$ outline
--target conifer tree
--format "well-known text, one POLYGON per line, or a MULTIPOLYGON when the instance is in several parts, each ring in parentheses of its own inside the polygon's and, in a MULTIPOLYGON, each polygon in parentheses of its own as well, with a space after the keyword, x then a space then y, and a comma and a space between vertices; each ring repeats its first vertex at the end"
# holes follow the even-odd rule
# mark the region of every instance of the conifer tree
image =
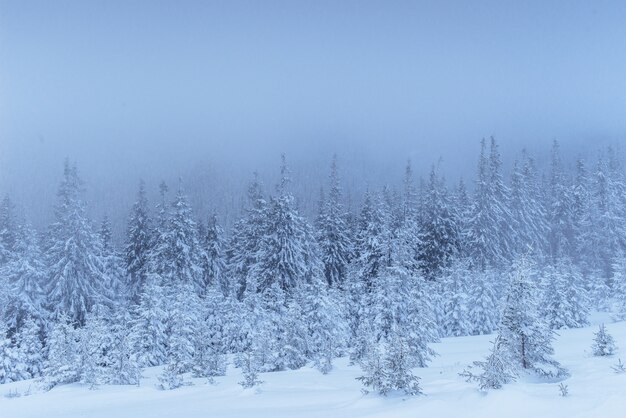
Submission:
POLYGON ((47 334, 46 342, 47 348, 47 357, 44 369, 44 388, 49 390, 58 385, 78 382, 80 378, 79 363, 78 333, 71 322, 68 316, 61 314, 56 321, 52 323, 47 334))
POLYGON ((420 232, 421 243, 420 258, 422 270, 427 279, 433 279, 440 274, 442 269, 447 267, 458 251, 458 239, 459 231, 447 195, 442 179, 439 179, 433 165, 430 174, 427 192, 423 208, 423 217, 420 232))
POLYGON ((505 306, 503 310, 499 333, 510 354, 513 365, 523 371, 530 371, 542 376, 553 378, 567 375, 567 371, 560 366, 558 362, 550 357, 553 353, 552 342, 555 338, 554 333, 540 314, 539 309, 540 297, 529 262, 525 259, 521 259, 514 267, 505 306))
POLYGON ((512 367, 512 363, 509 352, 500 335, 497 335, 494 341, 490 353, 484 361, 475 361, 472 365, 482 371, 477 374, 471 371, 471 367, 459 375, 464 376, 469 383, 473 381, 478 384, 479 390, 484 391, 495 389, 501 389, 504 385, 515 381, 518 372, 512 367))
POLYGON ((314 273, 320 269, 319 262, 315 251, 316 247, 308 224, 299 214, 295 206, 294 198, 287 188, 290 181, 284 155, 282 155, 281 179, 277 189, 277 196, 271 198, 268 212, 267 223, 256 256, 257 263, 253 266, 251 272, 258 287, 257 291, 262 292, 277 282, 282 290, 290 293, 311 279, 314 273))
POLYGON ((472 326, 469 316, 469 291, 471 275, 469 260, 455 260, 450 266, 443 271, 442 279, 443 287, 443 319, 442 324, 444 336, 457 336, 470 335, 472 332, 472 326))
POLYGON ((613 337, 608 333, 604 324, 600 324, 598 331, 594 335, 594 342, 592 346, 592 352, 594 356, 610 356, 614 354, 617 348, 614 341, 613 337))
POLYGON ((561 259, 553 266, 548 266, 544 273, 544 286, 543 309, 544 317, 552 329, 571 328, 575 328, 584 326, 588 324, 589 307, 590 303, 587 293, 587 289, 584 287, 583 278, 574 263, 570 260, 561 259))
POLYGON ((166 331, 167 317, 164 306, 165 302, 163 289, 159 282, 159 276, 152 274, 147 277, 146 282, 140 295, 139 302, 134 309, 134 318, 132 326, 131 339, 134 354, 136 354, 139 365, 148 367, 162 364, 166 361, 167 355, 167 336, 166 331))
POLYGON ((43 345, 41 335, 41 326, 35 319, 28 317, 18 331, 15 338, 19 351, 19 357, 25 364, 27 373, 30 378, 36 378, 41 377, 44 365, 43 345))
POLYGON ((5 325, 3 321, 0 321, 0 384, 14 382, 30 378, 28 372, 24 357, 22 358, 19 348, 12 342, 8 335, 6 323, 5 325))
POLYGON ((217 220, 217 216, 214 212, 209 218, 206 227, 205 234, 201 238, 203 250, 203 287, 204 291, 212 286, 217 286, 226 296, 230 291, 230 285, 227 278, 226 271, 225 256, 223 252, 223 231, 217 220))
POLYGON ((227 268, 230 280, 234 282, 231 285, 235 287, 234 292, 237 298, 241 301, 247 289, 247 283, 251 280, 249 276, 253 267, 257 265, 263 233, 266 229, 268 205, 263 196, 262 190, 262 186, 258 178, 258 174, 255 171, 253 180, 248 188, 248 207, 246 210, 246 216, 235 224, 232 236, 229 242, 226 252, 227 268))
POLYGON ((134 303, 138 303, 149 272, 149 258, 152 245, 152 229, 144 182, 140 181, 137 199, 132 208, 127 227, 126 240, 124 248, 124 259, 126 271, 129 278, 129 297, 134 303))
POLYGON ((320 210, 318 216, 318 241, 320 249, 320 256, 321 260, 324 265, 324 273, 329 286, 337 287, 341 288, 346 279, 348 267, 352 253, 348 228, 345 222, 345 217, 343 205, 341 203, 341 191, 337 169, 337 159, 334 155, 331 166, 330 183, 328 198, 320 202, 320 210))
POLYGON ((96 303, 112 303, 106 289, 101 242, 93 230, 90 222, 86 215, 85 205, 80 196, 81 184, 76 168, 71 166, 66 160, 63 178, 57 194, 58 202, 55 211, 55 220, 49 229, 46 252, 48 271, 47 291, 48 297, 48 305, 55 315, 65 313, 80 325, 84 324, 87 314, 96 303))
POLYGON ((0 275, 4 276, 7 281, 4 287, 7 299, 2 305, 5 319, 10 330, 15 331, 23 325, 27 317, 37 318, 38 322, 43 322, 46 314, 43 308, 44 302, 44 293, 43 286, 45 285, 46 271, 44 260, 35 231, 28 225, 24 223, 18 226, 18 238, 14 246, 15 251, 9 262, 0 268, 0 275))

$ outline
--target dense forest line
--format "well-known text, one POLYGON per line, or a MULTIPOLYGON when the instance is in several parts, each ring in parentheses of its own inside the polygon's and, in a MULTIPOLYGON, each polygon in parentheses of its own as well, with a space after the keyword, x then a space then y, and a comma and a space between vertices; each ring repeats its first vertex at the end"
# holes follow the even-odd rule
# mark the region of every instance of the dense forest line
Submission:
MULTIPOLYGON (((482 363, 493 387, 524 369, 553 378, 568 373, 551 356, 554 329, 585 326, 591 309, 612 310, 618 318, 626 317, 626 178, 621 157, 611 148, 602 151, 597 161, 576 160, 571 171, 561 160, 558 142, 554 142, 548 167, 541 167, 524 151, 506 180, 496 140, 482 142, 475 181, 470 191, 462 180, 451 188, 434 165, 426 181, 416 182, 409 162, 401 189, 367 190, 356 213, 346 210, 337 158, 332 159, 327 187, 321 190, 317 217, 310 221, 301 215, 291 191, 289 171, 284 155, 280 167, 280 181, 268 195, 256 174, 249 185, 245 215, 225 234, 215 213, 202 220, 195 219, 182 184, 159 186, 160 198, 152 211, 144 182, 140 183, 137 199, 130 211, 125 242, 121 249, 112 244, 110 223, 105 218, 98 228, 87 215, 78 168, 66 161, 54 211, 55 220, 46 231, 35 231, 16 211, 8 196, 0 206, 0 383, 38 377, 46 389, 62 383, 81 382, 89 385, 138 383, 142 367, 166 365, 160 379, 163 389, 185 385, 185 372, 210 379, 225 373, 228 360, 243 370, 245 388, 260 383, 258 373, 295 369, 311 363, 323 373, 331 371, 334 358, 346 355, 363 369, 362 384, 384 393, 396 389, 420 394, 419 380, 411 369, 425 366, 436 353, 427 345, 443 337, 499 332, 489 359, 482 363)), ((485 375, 468 374, 467 378, 484 381, 485 375)))

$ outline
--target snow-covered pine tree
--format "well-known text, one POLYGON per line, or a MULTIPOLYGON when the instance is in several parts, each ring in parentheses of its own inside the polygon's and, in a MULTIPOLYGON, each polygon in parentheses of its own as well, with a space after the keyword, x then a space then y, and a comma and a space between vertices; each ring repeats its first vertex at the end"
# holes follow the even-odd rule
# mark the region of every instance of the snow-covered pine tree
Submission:
POLYGON ((105 216, 101 224, 100 233, 100 237, 102 249, 103 270, 105 285, 112 300, 117 304, 124 304, 129 296, 129 288, 124 267, 122 258, 115 248, 112 241, 112 234, 111 225, 108 216, 105 216))
POLYGON ((8 335, 8 328, 4 322, 5 321, 0 321, 0 384, 8 383, 23 380, 29 378, 28 368, 26 363, 26 359, 22 357, 18 346, 12 342, 8 335))
POLYGON ((287 301, 286 314, 284 325, 284 363, 286 368, 292 370, 296 370, 301 368, 306 365, 307 361, 308 344, 307 325, 304 321, 304 313, 300 303, 294 298, 287 301))
POLYGON ((620 253, 616 258, 613 264, 613 275, 612 280, 613 288, 612 292, 613 300, 613 315, 616 320, 621 320, 626 319, 626 256, 624 253, 620 253))
POLYGON ((225 375, 227 363, 227 358, 225 354, 227 350, 227 335, 224 334, 230 330, 225 325, 226 314, 225 309, 226 301, 222 291, 215 286, 209 286, 201 307, 201 313, 196 334, 194 354, 192 370, 195 377, 204 377, 210 380, 214 377, 225 375))
POLYGON ((208 219, 204 234, 201 238, 201 244, 204 250, 202 260, 204 292, 208 291, 211 286, 216 286, 221 290, 224 295, 228 295, 231 289, 226 272, 225 256, 223 250, 224 245, 223 240, 223 230, 218 222, 215 211, 208 219))
POLYGON ((406 270, 400 267, 393 266, 385 269, 378 278, 376 284, 372 317, 367 319, 373 323, 376 341, 385 341, 389 342, 393 335, 392 331, 399 333, 407 346, 406 355, 412 367, 425 367, 435 353, 432 349, 428 347, 428 343, 438 341, 438 332, 435 321, 433 307, 430 303, 428 292, 426 288, 427 284, 423 278, 410 275, 406 270))
POLYGON ((384 397, 392 391, 401 391, 408 395, 421 395, 422 391, 419 385, 419 378, 414 375, 411 371, 414 361, 410 353, 409 345, 400 332, 395 329, 390 331, 390 337, 388 342, 373 344, 361 364, 362 369, 365 374, 357 378, 366 387, 372 388, 384 397))
POLYGON ((470 269, 470 261, 466 259, 457 259, 448 267, 443 270, 442 279, 443 299, 443 315, 442 320, 443 334, 447 336, 456 336, 471 335, 473 329, 469 316, 469 301, 470 297, 469 293, 470 281, 472 277, 470 269))
POLYGON ((192 285, 195 292, 199 295, 203 292, 204 286, 203 279, 202 262, 204 251, 199 242, 197 225, 193 218, 191 209, 187 202, 187 198, 182 189, 183 185, 179 184, 179 188, 174 199, 166 232, 166 248, 164 252, 167 258, 163 260, 166 264, 166 269, 163 276, 167 285, 176 288, 175 284, 179 282, 192 285))
POLYGON ((521 255, 531 249, 536 255, 543 255, 547 246, 546 236, 548 235, 548 226, 542 197, 539 192, 534 161, 523 151, 521 163, 515 162, 511 178, 511 197, 510 206, 513 224, 516 234, 514 238, 514 252, 521 255))
POLYGON ((180 374, 190 371, 193 365, 196 343, 197 334, 199 327, 199 315, 201 311, 200 299, 196 292, 194 285, 191 281, 185 282, 182 281, 175 284, 172 290, 170 305, 166 308, 168 311, 168 364, 176 371, 180 374))
POLYGON ((101 384, 107 383, 107 367, 110 365, 107 357, 111 349, 111 336, 109 326, 106 317, 111 313, 107 310, 100 306, 95 306, 92 312, 87 315, 85 323, 83 327, 77 330, 78 338, 77 352, 78 358, 76 365, 79 377, 79 382, 86 385, 91 389, 95 389, 101 384))
POLYGON ((560 147, 558 141, 554 140, 552 149, 551 160, 551 167, 548 199, 549 239, 550 256, 556 261, 560 258, 573 255, 575 224, 574 226, 573 199, 571 193, 571 187, 568 185, 566 175, 563 169, 560 154, 560 147))
POLYGON ((47 358, 45 363, 43 384, 44 388, 49 390, 58 385, 78 382, 80 378, 79 363, 78 332, 67 315, 61 314, 56 321, 51 323, 46 337, 47 358))
POLYGON ((233 232, 226 251, 226 261, 229 278, 232 282, 233 290, 237 298, 241 300, 246 292, 248 277, 253 266, 257 265, 257 258, 263 234, 266 228, 268 206, 266 201, 263 197, 262 186, 258 178, 258 173, 255 172, 253 180, 248 188, 248 207, 244 218, 236 222, 233 228, 233 232))
POLYGON ((318 216, 318 242, 320 250, 320 256, 321 260, 324 265, 324 273, 329 286, 342 288, 347 276, 348 269, 348 265, 351 259, 352 253, 349 230, 345 220, 345 215, 343 206, 341 202, 341 191, 337 165, 337 158, 335 154, 331 163, 330 182, 330 187, 327 199, 322 199, 320 203, 320 210, 318 216))
POLYGON ((41 336, 42 332, 40 323, 33 318, 30 317, 25 320, 15 336, 16 343, 19 350, 19 358, 26 366, 26 370, 28 374, 29 378, 37 378, 42 376, 44 365, 44 361, 43 344, 41 336))
POLYGON ((510 358, 514 366, 520 370, 533 372, 541 376, 552 378, 566 376, 567 372, 557 361, 551 358, 553 352, 552 343, 555 335, 539 312, 540 295, 535 282, 537 280, 533 273, 530 263, 526 258, 521 258, 514 266, 506 300, 499 329, 499 333, 510 354, 510 358))
POLYGON ((474 197, 470 216, 468 221, 465 239, 468 253, 479 271, 484 271, 490 267, 499 267, 505 265, 513 252, 511 240, 514 235, 511 223, 511 214, 509 208, 509 192, 502 179, 500 155, 495 140, 491 138, 490 156, 486 156, 486 146, 484 138, 481 143, 481 151, 474 197))
POLYGON ((468 318, 471 335, 476 335, 489 334, 498 328, 500 317, 500 299, 498 295, 495 282, 500 278, 495 271, 489 270, 482 272, 471 270, 467 273, 470 275, 468 293, 468 318))
POLYGON ((335 290, 326 288, 320 280, 316 280, 306 287, 302 300, 303 320, 308 329, 306 345, 309 357, 313 362, 316 368, 324 374, 330 372, 334 358, 338 356, 347 347, 348 328, 345 318, 345 313, 339 304, 341 295, 335 290))
POLYGON ((45 284, 46 270, 43 257, 35 231, 25 223, 18 225, 18 238, 15 243, 13 256, 0 270, 0 274, 7 279, 6 290, 7 300, 1 305, 4 317, 10 330, 14 331, 21 328, 27 317, 35 318, 42 323, 46 314, 43 308, 44 300, 44 292, 42 288, 45 284))
POLYGON ((149 215, 149 207, 145 189, 145 184, 143 180, 139 183, 139 189, 137 199, 132 208, 128 222, 124 252, 124 261, 129 283, 129 296, 131 301, 138 303, 149 272, 149 258, 152 245, 152 232, 151 221, 149 215))
POLYGON ((490 353, 484 361, 474 361, 473 366, 481 370, 479 374, 472 372, 471 367, 459 375, 464 376, 468 382, 476 382, 481 391, 486 391, 492 389, 501 389, 504 385, 515 381, 517 374, 517 370, 512 365, 509 351, 501 336, 497 335, 493 343, 490 353))
POLYGON ((97 235, 93 232, 91 223, 87 217, 84 203, 81 198, 81 183, 75 166, 71 166, 66 160, 62 182, 57 193, 58 201, 55 210, 55 220, 48 231, 46 251, 48 272, 47 289, 47 305, 56 316, 64 312, 79 325, 84 324, 87 314, 96 303, 111 303, 106 288, 101 243, 97 235))
POLYGON ((134 311, 131 335, 131 344, 141 366, 154 366, 163 364, 167 358, 167 336, 166 331, 167 315, 164 307, 165 302, 163 289, 160 283, 160 277, 155 274, 149 274, 143 287, 139 300, 139 304, 135 306, 134 311))
POLYGON ((15 247, 18 241, 17 232, 17 223, 15 215, 15 208, 9 196, 5 196, 0 204, 0 267, 10 261, 15 250, 15 247))
POLYGON ((594 341, 592 345, 592 354, 595 356, 610 356, 614 354, 617 348, 614 341, 613 337, 608 333, 604 324, 600 324, 598 331, 594 335, 594 341))
POLYGON ((386 386, 391 390, 402 391, 407 395, 421 395, 422 391, 419 385, 419 378, 414 375, 411 371, 414 362, 411 344, 406 337, 396 330, 393 330, 391 339, 387 344, 384 360, 384 365, 387 371, 387 382, 386 386))
POLYGON ((132 319, 130 311, 122 305, 114 314, 109 327, 110 337, 110 347, 106 354, 107 360, 107 372, 106 380, 108 384, 119 385, 139 385, 141 373, 141 368, 137 359, 137 355, 134 353, 132 333, 132 319))
POLYGON ((588 324, 588 319, 590 302, 587 294, 587 290, 584 286, 582 274, 581 274, 573 261, 568 259, 558 259, 555 265, 548 266, 543 273, 543 298, 542 309, 543 315, 552 329, 572 328, 576 328, 584 326, 588 324))
POLYGON ((305 219, 300 216, 295 206, 294 198, 287 188, 290 181, 284 155, 282 155, 281 180, 277 187, 277 197, 271 197, 266 226, 256 256, 257 263, 253 265, 249 274, 257 285, 257 291, 262 292, 271 287, 274 283, 278 283, 281 289, 290 294, 296 289, 311 279, 312 275, 321 268, 315 252, 316 246, 311 233, 311 229, 305 219))
POLYGON ((431 280, 440 275, 442 269, 448 266, 454 256, 458 253, 459 229, 447 195, 444 180, 439 177, 433 165, 430 174, 423 207, 423 213, 420 230, 421 247, 419 254, 420 265, 425 277, 431 280))

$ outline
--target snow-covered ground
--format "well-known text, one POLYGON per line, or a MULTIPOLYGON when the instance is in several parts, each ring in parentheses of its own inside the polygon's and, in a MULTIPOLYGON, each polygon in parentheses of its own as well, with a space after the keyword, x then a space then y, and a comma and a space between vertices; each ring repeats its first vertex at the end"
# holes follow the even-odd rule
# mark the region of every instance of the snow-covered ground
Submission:
POLYGON ((586 328, 561 331, 555 345, 556 357, 572 374, 566 381, 570 393, 568 397, 560 397, 557 382, 541 382, 525 379, 486 394, 477 391, 475 385, 466 383, 458 374, 474 360, 482 359, 489 350, 491 336, 447 338, 432 346, 439 354, 428 369, 416 369, 426 396, 407 397, 396 394, 385 398, 375 394, 364 395, 356 378, 360 373, 359 367, 349 365, 346 359, 338 360, 333 371, 326 376, 311 368, 277 373, 262 374, 261 378, 265 383, 254 389, 244 389, 236 383, 242 379, 238 369, 230 368, 227 376, 216 379, 216 384, 210 385, 201 379, 193 380, 194 385, 171 391, 158 390, 155 385, 159 367, 146 370, 140 386, 104 386, 94 390, 78 385, 60 386, 49 392, 40 392, 32 381, 0 385, 0 418, 100 417, 104 418, 171 417, 237 417, 305 418, 310 417, 482 417, 582 417, 623 418, 626 414, 626 374, 615 374, 611 368, 622 354, 626 363, 626 322, 611 323, 607 315, 597 314, 593 317, 594 325, 586 328), (601 321, 606 321, 608 330, 623 349, 613 357, 597 358, 590 355, 593 334, 601 321), (26 393, 30 387, 30 394, 17 397, 6 397, 11 393, 26 393))

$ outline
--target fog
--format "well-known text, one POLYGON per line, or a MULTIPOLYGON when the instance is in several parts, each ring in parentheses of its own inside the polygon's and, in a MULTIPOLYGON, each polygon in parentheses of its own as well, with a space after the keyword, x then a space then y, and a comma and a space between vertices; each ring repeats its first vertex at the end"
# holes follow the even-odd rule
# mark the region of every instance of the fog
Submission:
POLYGON ((417 174, 425 174, 432 164, 440 163, 448 179, 473 178, 481 137, 497 137, 507 165, 524 146, 544 159, 552 139, 559 138, 566 153, 588 156, 604 143, 619 143, 626 138, 626 3, 603 1, 505 2, 269 1, 198 2, 118 1, 0 1, 0 194, 9 193, 39 227, 49 221, 64 158, 75 160, 85 181, 90 209, 96 218, 108 212, 119 230, 143 177, 154 195, 160 178, 172 183, 180 176, 192 195, 192 203, 200 215, 212 209, 237 208, 253 171, 258 170, 269 191, 277 175, 280 152, 286 152, 301 200, 313 202, 326 179, 330 157, 337 152, 344 184, 399 183, 407 159, 411 159, 417 174))

